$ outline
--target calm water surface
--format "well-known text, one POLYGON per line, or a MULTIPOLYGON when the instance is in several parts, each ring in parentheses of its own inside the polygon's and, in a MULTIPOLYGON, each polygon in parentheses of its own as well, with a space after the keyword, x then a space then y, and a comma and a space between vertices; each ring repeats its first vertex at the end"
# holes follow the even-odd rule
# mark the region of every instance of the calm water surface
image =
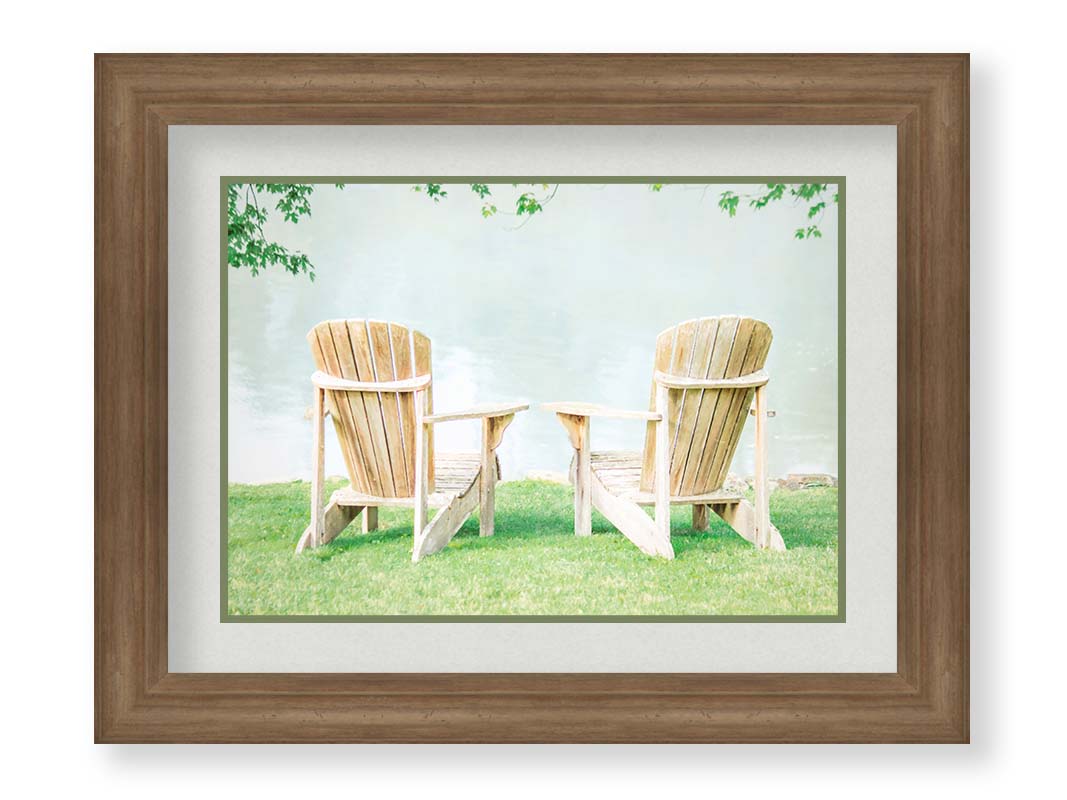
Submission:
MULTIPOLYGON (((522 399, 532 404, 569 398, 632 408, 647 408, 655 336, 662 330, 691 317, 744 313, 767 321, 775 333, 769 357, 771 422, 770 461, 772 476, 795 472, 837 473, 837 230, 835 213, 822 219, 823 239, 795 241, 791 232, 804 222, 804 209, 787 203, 728 219, 714 204, 725 187, 751 193, 752 187, 669 186, 657 194, 642 185, 562 185, 543 213, 522 224, 512 215, 482 220, 479 201, 465 185, 448 186, 449 197, 438 204, 402 185, 319 186, 312 198, 313 217, 295 226, 271 220, 266 234, 309 255, 318 269, 315 282, 275 270, 252 277, 246 270, 229 270, 229 479, 238 482, 269 482, 311 477, 310 375, 314 368, 304 335, 316 322, 333 318, 373 318, 408 324, 432 337, 435 410, 446 411, 476 403, 522 399)), ((565 471, 571 449, 554 415, 533 408, 515 419, 500 451, 504 479, 517 478, 532 470, 565 471)), ((640 449, 644 433, 641 422, 597 419, 591 434, 596 449, 640 449)), ((438 448, 477 450, 480 430, 477 421, 437 426, 438 448)), ((746 429, 731 471, 751 474, 753 425, 746 429)), ((327 472, 345 474, 333 432, 327 436, 327 472)), ((491 187, 500 209, 513 205, 517 191, 509 185, 491 187)))

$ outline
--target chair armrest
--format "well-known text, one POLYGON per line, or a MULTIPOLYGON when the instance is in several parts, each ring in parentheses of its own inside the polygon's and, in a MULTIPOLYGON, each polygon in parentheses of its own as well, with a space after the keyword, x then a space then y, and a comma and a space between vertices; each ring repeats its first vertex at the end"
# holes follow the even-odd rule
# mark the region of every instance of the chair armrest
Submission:
POLYGON ((459 411, 426 415, 423 419, 424 424, 432 424, 451 421, 492 418, 512 415, 528 409, 529 405, 525 403, 504 403, 502 404, 483 404, 459 411))
POLYGON ((311 377, 313 384, 320 389, 335 391, 374 392, 415 392, 428 386, 432 379, 429 374, 408 379, 380 382, 353 381, 335 377, 321 371, 316 371, 311 377))
POLYGON ((733 378, 709 379, 704 379, 670 375, 657 370, 654 376, 655 383, 670 389, 732 389, 753 388, 765 385, 769 380, 768 374, 763 370, 733 378))
POLYGON ((658 421, 662 418, 659 412, 621 409, 590 403, 571 401, 544 403, 540 408, 554 413, 582 417, 599 417, 629 419, 638 419, 648 421, 658 421))

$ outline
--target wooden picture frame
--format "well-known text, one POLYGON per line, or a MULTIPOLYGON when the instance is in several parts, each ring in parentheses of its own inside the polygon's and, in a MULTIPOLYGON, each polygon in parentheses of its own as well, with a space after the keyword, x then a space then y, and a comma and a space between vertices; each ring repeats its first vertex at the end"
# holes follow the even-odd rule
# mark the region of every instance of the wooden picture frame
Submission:
POLYGON ((101 742, 963 742, 969 737, 968 56, 956 55, 97 55, 95 67, 95 738, 101 742), (445 124, 894 124, 898 139, 898 558, 897 671, 883 674, 177 674, 167 671, 167 146, 169 126, 188 124, 445 124))

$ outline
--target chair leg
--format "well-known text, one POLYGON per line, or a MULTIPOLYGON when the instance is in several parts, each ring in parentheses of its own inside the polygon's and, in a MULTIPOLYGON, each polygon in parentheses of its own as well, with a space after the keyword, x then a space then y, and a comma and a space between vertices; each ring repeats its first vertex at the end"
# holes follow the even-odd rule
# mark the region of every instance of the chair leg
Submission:
POLYGON ((580 448, 576 450, 576 466, 574 492, 574 527, 576 536, 591 536, 591 512, 592 508, 591 487, 592 480, 591 471, 591 456, 589 444, 590 434, 590 417, 582 417, 580 428, 580 448))
MULTIPOLYGON (((319 545, 325 545, 335 538, 363 511, 365 507, 355 506, 343 506, 333 502, 326 506, 323 516, 324 526, 319 539, 319 545)), ((296 551, 297 555, 312 546, 312 536, 314 532, 313 526, 308 526, 297 545, 296 551)))
POLYGON ((755 435, 755 469, 754 494, 756 517, 756 546, 761 549, 766 549, 771 546, 769 503, 767 433, 768 415, 766 385, 755 388, 755 414, 756 418, 755 435))
POLYGON ((594 473, 591 488, 592 504, 614 527, 643 552, 651 556, 660 556, 673 560, 674 554, 669 538, 665 540, 660 537, 654 520, 635 502, 616 496, 609 491, 594 473))
POLYGON ((591 536, 592 486, 590 439, 590 417, 561 413, 556 414, 567 433, 575 451, 574 466, 574 531, 577 536, 591 536))
POLYGON ((364 509, 362 520, 362 531, 364 534, 378 530, 378 508, 369 506, 364 509))
POLYGON ((412 560, 416 563, 421 556, 420 547, 427 523, 429 468, 428 460, 429 456, 428 427, 424 421, 427 405, 427 396, 425 391, 415 391, 414 401, 415 417, 415 471, 413 533, 414 542, 412 560))
POLYGON ((296 550, 299 554, 306 547, 318 547, 324 543, 325 533, 325 517, 324 494, 325 490, 324 439, 325 393, 323 389, 316 387, 313 410, 313 471, 310 498, 310 523, 299 541, 296 550))
POLYGON ((423 557, 437 552, 444 548, 459 530, 478 505, 479 497, 478 480, 467 491, 452 498, 446 506, 440 509, 421 531, 416 533, 412 561, 417 562, 423 557))
POLYGON ((495 487, 500 478, 499 463, 496 452, 501 443, 505 431, 514 418, 514 414, 503 415, 483 419, 480 474, 479 479, 480 488, 479 493, 479 527, 481 536, 492 536, 495 531, 495 487))
MULTIPOLYGON (((753 544, 757 544, 757 512, 753 505, 745 499, 735 503, 723 504, 712 504, 711 509, 739 535, 753 544)), ((775 551, 785 551, 786 547, 780 533, 772 524, 768 524, 767 535, 769 540, 768 549, 775 551)))
POLYGON ((673 558, 673 549, 670 542, 670 520, 669 483, 670 443, 668 425, 668 407, 669 391, 667 387, 656 383, 656 410, 662 416, 656 423, 656 448, 654 466, 655 525, 658 549, 664 555, 670 552, 673 558))
POLYGON ((694 504, 692 507, 692 527, 694 531, 707 531, 709 528, 709 523, 708 506, 704 504, 694 504))
POLYGON ((482 422, 482 436, 481 459, 479 486, 479 535, 487 538, 495 533, 495 521, 494 516, 496 473, 495 452, 492 448, 493 428, 492 418, 484 418, 482 422))

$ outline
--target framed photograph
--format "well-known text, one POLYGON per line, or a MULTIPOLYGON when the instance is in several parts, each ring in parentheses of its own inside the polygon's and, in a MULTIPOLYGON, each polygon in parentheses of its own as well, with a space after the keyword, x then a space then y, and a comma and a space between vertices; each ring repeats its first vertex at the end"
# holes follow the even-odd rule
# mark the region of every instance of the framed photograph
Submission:
POLYGON ((968 57, 959 55, 739 56, 99 56, 96 63, 96 740, 103 742, 960 742, 968 740, 968 57))
MULTIPOLYGON (((843 477, 838 452, 844 445, 844 328, 846 177, 491 176, 458 177, 224 176, 220 189, 221 302, 223 387, 220 398, 223 523, 220 593, 223 621, 560 621, 845 621, 843 477), (655 495, 658 465, 668 471, 666 496, 655 495), (773 374, 783 413, 767 406, 773 374), (490 389, 505 400, 479 402, 490 389)), ((891 179, 892 148, 883 147, 883 173, 891 179)))

